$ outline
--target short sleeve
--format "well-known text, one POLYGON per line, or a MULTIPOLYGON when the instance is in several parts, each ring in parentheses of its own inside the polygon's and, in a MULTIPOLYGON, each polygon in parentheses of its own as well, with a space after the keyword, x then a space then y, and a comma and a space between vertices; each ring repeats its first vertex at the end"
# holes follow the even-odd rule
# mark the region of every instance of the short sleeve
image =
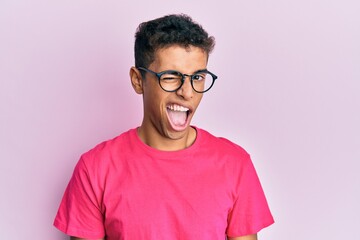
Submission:
POLYGON ((76 166, 71 179, 67 187, 58 211, 54 221, 54 226, 67 235, 84 238, 101 238, 105 236, 105 232, 103 222, 103 215, 101 209, 101 195, 98 190, 92 179, 91 180, 93 174, 89 173, 84 161, 83 156, 76 166))
POLYGON ((257 174, 249 157, 246 162, 245 160, 238 177, 238 183, 237 187, 238 193, 232 209, 231 210, 228 217, 228 222, 227 235, 231 237, 244 236, 257 233, 262 229, 274 223, 274 220, 271 213, 266 199, 257 174))

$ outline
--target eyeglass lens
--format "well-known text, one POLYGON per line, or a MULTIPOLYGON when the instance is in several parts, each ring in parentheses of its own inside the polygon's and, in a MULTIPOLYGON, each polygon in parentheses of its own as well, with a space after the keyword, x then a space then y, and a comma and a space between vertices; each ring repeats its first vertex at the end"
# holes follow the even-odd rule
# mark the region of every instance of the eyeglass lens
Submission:
MULTIPOLYGON (((185 77, 181 73, 173 71, 169 72, 167 72, 162 74, 160 77, 160 84, 163 89, 167 91, 174 91, 178 89, 182 84, 182 78, 185 77)), ((200 92, 204 92, 208 90, 212 85, 214 80, 211 74, 204 72, 203 73, 199 73, 194 75, 192 75, 192 86, 195 91, 200 92)))

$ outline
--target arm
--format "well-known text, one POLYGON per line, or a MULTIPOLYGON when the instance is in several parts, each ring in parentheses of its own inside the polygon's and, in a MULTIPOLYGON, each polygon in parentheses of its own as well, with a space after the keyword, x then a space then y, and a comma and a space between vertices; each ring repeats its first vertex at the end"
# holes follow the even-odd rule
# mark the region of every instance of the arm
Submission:
POLYGON ((244 236, 240 237, 228 237, 228 240, 257 240, 257 234, 253 234, 253 235, 244 236))

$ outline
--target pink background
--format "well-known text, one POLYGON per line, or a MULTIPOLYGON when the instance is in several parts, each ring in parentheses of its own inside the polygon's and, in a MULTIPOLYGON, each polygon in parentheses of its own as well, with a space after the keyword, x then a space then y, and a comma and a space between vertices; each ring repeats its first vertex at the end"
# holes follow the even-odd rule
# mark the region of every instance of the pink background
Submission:
POLYGON ((0 2, 0 239, 68 239, 51 225, 64 190, 80 154, 102 141, 140 124, 142 116, 141 97, 135 94, 130 85, 128 72, 133 63, 133 38, 136 27, 141 22, 170 13, 187 13, 204 26, 217 39, 217 46, 210 60, 209 69, 219 76, 215 86, 204 98, 193 123, 214 133, 228 138, 243 146, 251 153, 276 220, 276 224, 260 232, 260 239, 281 240, 328 239, 355 239, 360 225, 360 126, 360 2, 356 0, 238 1, 116 1, 17 1, 6 0, 0 2))

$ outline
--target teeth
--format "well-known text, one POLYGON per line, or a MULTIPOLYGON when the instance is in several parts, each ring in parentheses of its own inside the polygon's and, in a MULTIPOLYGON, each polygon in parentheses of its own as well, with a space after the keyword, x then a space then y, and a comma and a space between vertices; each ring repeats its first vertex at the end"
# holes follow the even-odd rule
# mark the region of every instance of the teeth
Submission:
POLYGON ((179 105, 173 104, 171 106, 170 104, 167 108, 173 111, 179 111, 184 112, 190 110, 187 108, 179 105))

